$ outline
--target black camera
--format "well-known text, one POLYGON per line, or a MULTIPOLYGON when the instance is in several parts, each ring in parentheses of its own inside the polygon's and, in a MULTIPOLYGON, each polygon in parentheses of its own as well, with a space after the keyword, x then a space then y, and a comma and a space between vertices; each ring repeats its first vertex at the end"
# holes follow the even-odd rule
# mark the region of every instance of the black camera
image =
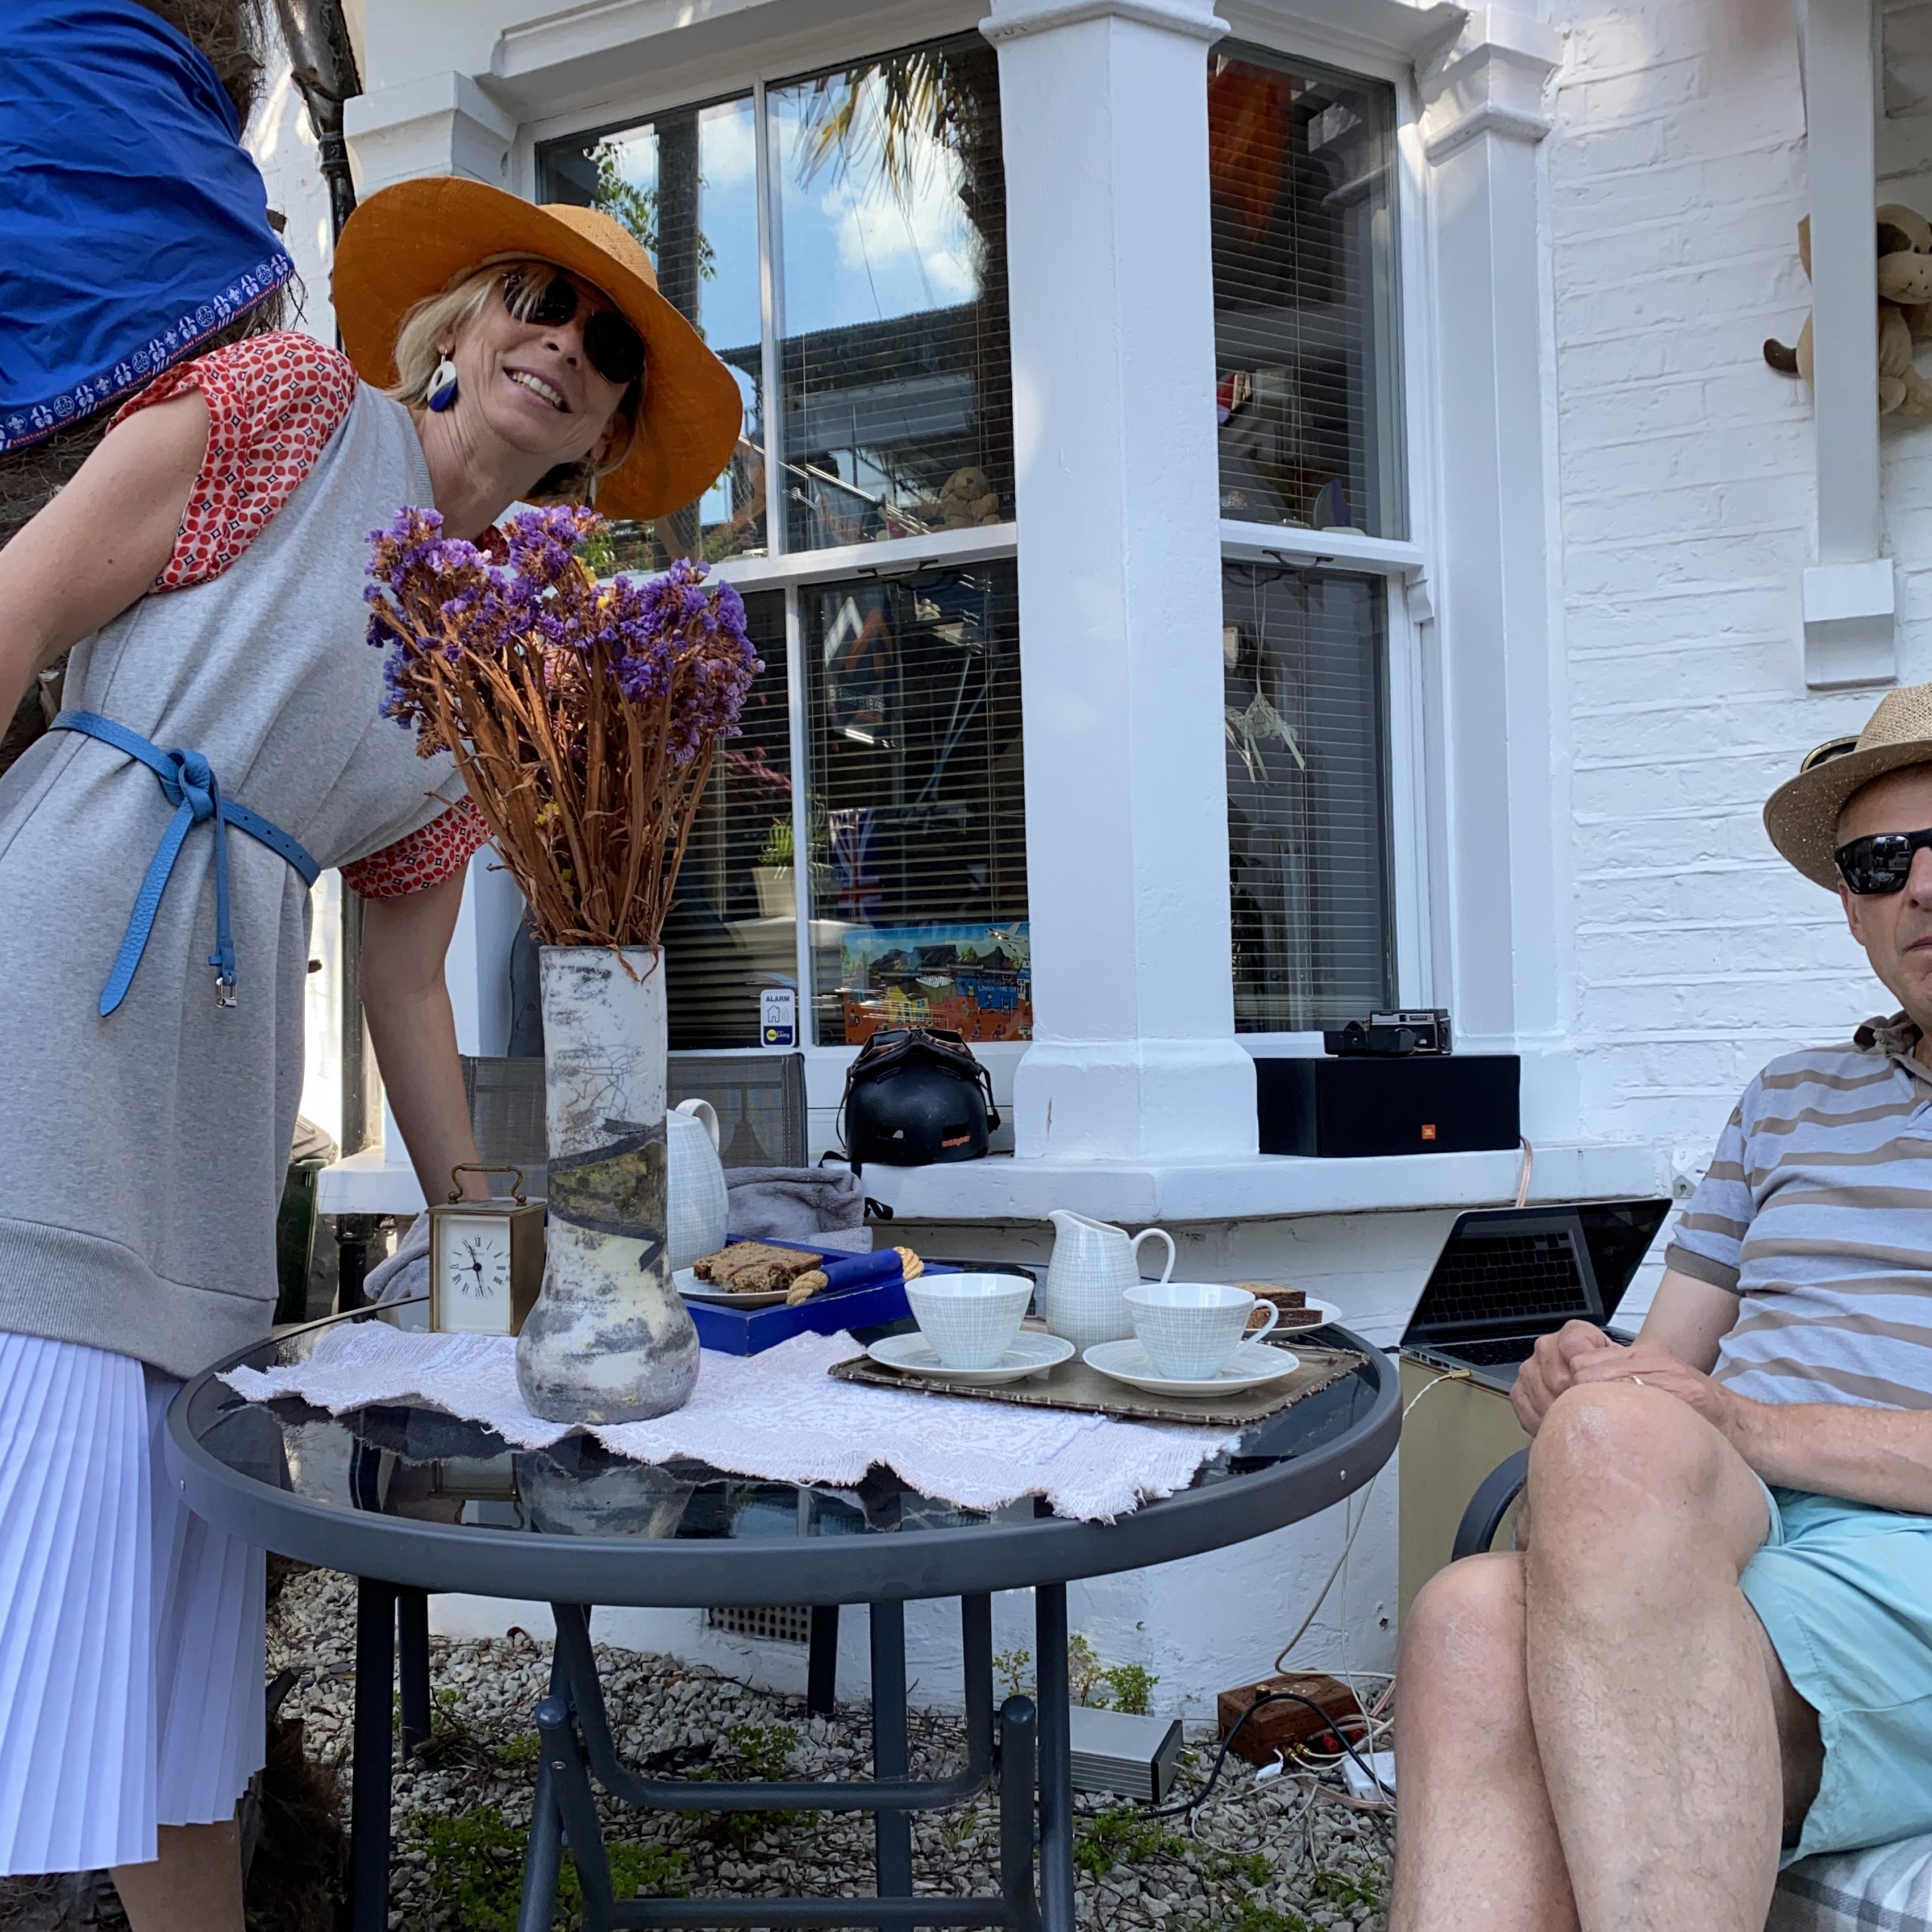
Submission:
POLYGON ((1367 1021, 1350 1021, 1343 1029, 1324 1030, 1325 1051, 1337 1057, 1404 1057, 1411 1055, 1446 1055, 1452 1052, 1451 1017, 1447 1009, 1416 1009, 1371 1014, 1367 1021))

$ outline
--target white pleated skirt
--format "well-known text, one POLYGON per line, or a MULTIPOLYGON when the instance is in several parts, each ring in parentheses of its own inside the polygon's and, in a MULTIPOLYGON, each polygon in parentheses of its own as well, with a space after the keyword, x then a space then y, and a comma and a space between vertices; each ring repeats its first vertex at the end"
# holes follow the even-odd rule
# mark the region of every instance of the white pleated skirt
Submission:
POLYGON ((264 1755, 265 1573, 263 1555, 192 1514, 166 1479, 162 1451, 163 1417, 180 1383, 124 1355, 63 1342, 0 1332, 0 1875, 63 1872, 149 1862, 157 1856, 157 1827, 226 1820, 264 1755))

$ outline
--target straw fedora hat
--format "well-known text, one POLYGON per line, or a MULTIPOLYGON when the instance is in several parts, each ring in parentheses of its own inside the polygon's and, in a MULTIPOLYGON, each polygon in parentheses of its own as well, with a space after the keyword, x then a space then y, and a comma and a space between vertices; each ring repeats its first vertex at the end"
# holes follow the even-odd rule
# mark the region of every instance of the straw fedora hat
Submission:
POLYGON ((597 210, 565 204, 536 205, 481 183, 447 176, 400 181, 362 201, 339 237, 332 278, 332 298, 345 349, 361 376, 379 389, 395 382, 395 343, 407 310, 491 258, 519 255, 557 264, 601 289, 645 339, 647 361, 644 407, 630 453, 598 485, 598 507, 625 518, 645 518, 677 509, 695 500, 723 471, 740 432, 743 402, 732 373, 658 290, 654 265, 641 246, 618 222, 597 210))
POLYGON ((1824 887, 1835 888, 1838 879, 1834 860, 1838 818, 1846 802, 1866 783, 1889 772, 1918 764, 1932 764, 1932 684, 1895 689, 1885 696, 1857 738, 1829 740, 1807 755, 1798 775, 1777 789, 1763 812, 1766 829, 1776 849, 1806 878, 1824 887))

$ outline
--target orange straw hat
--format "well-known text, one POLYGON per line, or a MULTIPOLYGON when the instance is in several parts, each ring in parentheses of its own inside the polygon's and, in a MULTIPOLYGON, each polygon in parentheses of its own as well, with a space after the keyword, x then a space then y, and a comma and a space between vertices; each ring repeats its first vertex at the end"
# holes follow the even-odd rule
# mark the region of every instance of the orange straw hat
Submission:
POLYGON ((466 272, 497 257, 533 258, 567 269, 601 290, 643 337, 647 355, 643 408, 629 454, 598 485, 598 508, 641 520, 676 509, 694 500, 723 471, 740 435, 743 405, 731 372, 659 291, 652 260, 620 223, 597 210, 565 204, 535 205, 484 183, 448 176, 405 180, 380 189, 360 204, 339 237, 332 278, 333 301, 345 349, 361 377, 379 388, 395 382, 395 344, 406 312, 466 272))
POLYGON ((1798 775, 1777 789, 1767 803, 1763 817, 1773 844, 1804 877, 1820 885, 1835 888, 1838 881, 1834 857, 1839 814, 1855 792, 1875 778, 1906 767, 1932 764, 1932 684, 1897 688, 1884 696, 1858 738, 1830 740, 1808 753, 1798 775))

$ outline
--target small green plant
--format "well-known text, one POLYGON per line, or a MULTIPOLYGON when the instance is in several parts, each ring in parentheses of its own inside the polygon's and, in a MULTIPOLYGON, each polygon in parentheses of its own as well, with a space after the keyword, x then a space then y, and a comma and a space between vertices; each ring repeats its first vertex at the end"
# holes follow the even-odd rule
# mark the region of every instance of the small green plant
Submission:
POLYGON ((498 1746, 495 1754, 499 1761, 507 1765, 518 1765, 534 1763, 541 1754, 542 1742, 538 1734, 534 1730, 521 1733, 498 1746))
POLYGON ((795 863, 795 844, 793 826, 789 819, 773 821, 757 862, 761 867, 789 868, 795 863))
POLYGON ((1096 1878, 1105 1877, 1119 1863, 1137 1863, 1157 1855, 1183 1860, 1189 1849, 1187 1840, 1167 1829, 1163 1823, 1129 1806, 1117 1806, 1097 1814, 1081 1824, 1075 1835, 1074 1858, 1076 1867, 1096 1878))
MULTIPOLYGON (((468 1932, 515 1932, 520 1904, 524 1850, 524 1836, 490 1807, 479 1807, 454 1816, 420 1814, 411 1829, 414 1843, 424 1852, 428 1884, 432 1900, 448 1921, 468 1932)), ((617 1842, 606 1845, 614 1893, 621 1900, 647 1892, 660 1896, 684 1897, 685 1853, 676 1847, 617 1842)), ((574 1866, 567 1862, 559 1874, 559 1905, 572 1918, 580 1917, 584 1899, 574 1866)))
POLYGON ((1159 1680, 1158 1675, 1137 1663, 1108 1665, 1100 1671, 1100 1679, 1112 1708, 1118 1712, 1138 1715, 1148 1715, 1153 1690, 1159 1680))
POLYGON ((618 567, 614 537, 607 525, 580 540, 575 552, 579 560, 600 580, 616 574, 618 567))
POLYGON ((1273 1877, 1273 1870, 1265 1854, 1257 1850, 1243 1854, 1210 1850, 1196 1860, 1196 1867, 1203 1878, 1211 1883, 1231 1883, 1257 1887, 1269 1883, 1273 1877))
POLYGON ((1348 1909, 1379 1909, 1383 1903, 1383 1887, 1378 1877, 1372 1872, 1352 1873, 1323 1868, 1313 1873, 1310 1888, 1315 1897, 1327 1905, 1348 1909))
POLYGON ((1261 1905, 1247 1897, 1236 1900, 1229 1908, 1232 1916, 1221 1921, 1226 1932, 1309 1932, 1306 1921, 1297 1915, 1261 1905))
POLYGON ((1014 1696, 1032 1697, 1035 1693, 1032 1653, 1024 1649, 1017 1649, 995 1654, 992 1661, 1001 1700, 1014 1696))
MULTIPOLYGON (((746 1723, 733 1726, 724 1734, 725 1758, 693 1774, 697 1780, 727 1783, 746 1778, 773 1783, 783 1780, 792 1756, 803 1741, 801 1732, 788 1724, 762 1724, 746 1723)), ((764 1832, 792 1824, 815 1824, 817 1814, 752 1810, 684 1814, 700 1820, 700 1829, 714 1840, 740 1849, 749 1845, 764 1832)))

